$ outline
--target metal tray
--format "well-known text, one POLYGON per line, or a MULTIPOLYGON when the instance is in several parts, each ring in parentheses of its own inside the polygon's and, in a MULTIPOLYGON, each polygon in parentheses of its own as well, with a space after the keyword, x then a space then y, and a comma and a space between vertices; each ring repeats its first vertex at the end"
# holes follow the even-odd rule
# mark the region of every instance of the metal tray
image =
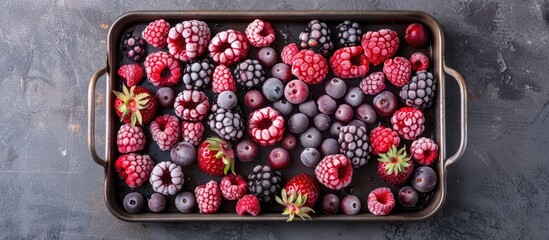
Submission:
MULTIPOLYGON (((315 214, 312 221, 406 221, 421 220, 432 216, 443 204, 446 194, 446 181, 447 167, 458 160, 464 152, 467 138, 466 105, 466 92, 464 80, 459 73, 444 64, 444 39, 441 27, 433 17, 423 12, 411 11, 293 11, 287 12, 271 11, 142 11, 128 13, 120 17, 112 24, 107 37, 107 62, 105 67, 97 71, 90 80, 88 96, 88 147, 93 160, 105 169, 105 183, 104 193, 106 205, 113 215, 124 221, 279 221, 287 219, 280 214, 281 207, 274 206, 263 210, 259 216, 239 216, 234 211, 235 201, 224 201, 217 214, 184 214, 177 211, 173 205, 173 197, 168 197, 167 211, 160 213, 145 212, 138 214, 128 214, 121 205, 122 196, 130 190, 121 183, 114 169, 114 162, 119 154, 116 147, 116 134, 120 124, 113 110, 114 96, 111 90, 118 90, 121 86, 116 73, 118 65, 126 63, 119 50, 121 38, 128 29, 134 28, 139 32, 143 30, 149 22, 162 18, 171 23, 192 19, 203 20, 209 24, 213 35, 219 31, 231 28, 243 31, 248 23, 258 18, 271 22, 277 30, 277 41, 271 46, 280 51, 287 42, 295 41, 299 33, 311 19, 322 19, 332 26, 344 20, 353 20, 361 23, 365 31, 391 28, 398 32, 401 39, 406 26, 413 22, 420 22, 429 28, 431 35, 430 45, 419 50, 431 58, 431 70, 438 81, 438 91, 433 109, 426 112, 426 132, 422 135, 432 137, 439 145, 439 159, 432 165, 438 175, 438 186, 429 194, 421 195, 420 205, 414 209, 402 209, 396 208, 387 216, 374 216, 366 210, 357 215, 350 216, 341 214, 335 215, 315 214), (446 127, 445 118, 446 114, 445 73, 449 74, 458 82, 460 94, 460 144, 457 152, 448 158, 446 152, 446 127), (105 158, 99 157, 95 147, 95 90, 97 81, 107 73, 106 92, 106 125, 105 158)), ((379 186, 386 186, 378 176, 376 170, 375 157, 365 167, 355 170, 352 184, 354 193, 360 197, 364 207, 368 192, 379 186)), ((184 190, 191 190, 198 185, 213 179, 219 182, 220 177, 212 177, 202 173, 194 167, 184 168, 185 178, 184 190)), ((300 172, 314 173, 314 169, 303 166, 298 159, 299 150, 291 151, 293 161, 288 169, 282 171, 284 180, 300 172)), ((267 164, 266 157, 272 147, 265 147, 261 149, 258 159, 251 163, 237 163, 236 168, 237 172, 246 176, 256 164, 267 164)), ((162 152, 153 144, 142 153, 148 154, 157 162, 170 159, 169 152, 162 152)), ((400 48, 396 55, 410 57, 412 50, 400 48)), ((135 189, 147 196, 153 192, 146 186, 135 189)), ((315 91, 319 86, 313 86, 310 91, 319 95, 322 91, 315 91)), ((155 89, 149 82, 143 81, 146 88, 155 89)), ((348 81, 349 86, 357 86, 359 81, 348 81)), ((381 66, 371 68, 370 72, 379 71, 381 66)), ((388 118, 381 118, 380 122, 387 124, 388 118)), ((372 97, 367 96, 365 102, 372 102, 372 97)), ((173 113, 173 110, 162 110, 162 113, 173 113)), ((181 83, 174 88, 182 91, 181 83)), ((251 110, 244 109, 245 117, 251 110)), ((148 45, 148 52, 154 49, 148 45)), ((212 133, 206 131, 204 137, 212 133)), ((148 135, 148 143, 153 142, 148 135)), ((327 188, 322 188, 322 192, 327 192, 327 188)), ((370 129, 376 125, 368 125, 370 129)), ((405 142, 408 147, 411 142, 405 142)), ((251 51, 249 57, 255 53, 251 51)), ((327 78, 334 77, 330 74, 327 78)))

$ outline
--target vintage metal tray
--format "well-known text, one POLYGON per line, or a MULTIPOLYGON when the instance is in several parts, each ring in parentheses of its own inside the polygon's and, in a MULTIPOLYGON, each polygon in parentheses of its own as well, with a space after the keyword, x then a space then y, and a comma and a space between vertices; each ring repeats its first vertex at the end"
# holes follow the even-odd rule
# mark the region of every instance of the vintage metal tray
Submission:
MULTIPOLYGON (((432 110, 425 112, 427 122, 425 135, 432 137, 439 144, 440 154, 433 167, 439 176, 437 186, 433 192, 421 196, 419 207, 412 209, 402 209, 396 208, 387 216, 374 216, 366 210, 357 215, 350 216, 342 214, 334 215, 315 214, 312 221, 400 221, 421 220, 433 215, 443 204, 447 192, 446 181, 447 167, 458 160, 464 152, 467 137, 466 106, 466 93, 464 79, 454 70, 444 64, 444 39, 442 29, 436 20, 426 13, 413 11, 190 11, 142 11, 128 13, 117 19, 110 28, 107 39, 107 59, 106 66, 95 73, 90 80, 88 102, 88 147, 93 160, 105 169, 104 192, 106 205, 113 215, 126 221, 280 221, 286 218, 280 214, 281 208, 275 206, 263 210, 259 216, 239 216, 234 211, 235 201, 224 201, 218 214, 184 214, 177 211, 173 203, 173 197, 167 197, 168 205, 166 211, 161 213, 144 212, 139 214, 129 214, 123 208, 121 203, 123 195, 131 190, 124 186, 119 179, 114 168, 114 162, 118 156, 116 144, 116 134, 120 124, 113 110, 114 95, 111 90, 119 90, 121 86, 116 71, 120 64, 126 63, 119 50, 121 39, 130 28, 140 33, 149 22, 162 18, 172 23, 193 19, 203 20, 209 24, 213 34, 231 28, 243 31, 248 23, 258 18, 271 22, 277 30, 277 41, 271 46, 280 51, 287 42, 295 42, 298 35, 311 19, 320 19, 326 21, 332 27, 344 20, 353 20, 361 23, 365 31, 391 28, 398 32, 401 39, 406 26, 413 22, 421 22, 430 29, 431 37, 429 45, 419 50, 430 57, 432 64, 430 68, 438 82, 438 90, 432 110), (95 90, 97 81, 107 73, 106 86, 106 139, 105 144, 106 156, 102 157, 98 156, 95 145, 95 90), (459 147, 456 153, 448 157, 446 146, 446 111, 459 111, 461 124, 459 128, 461 138, 459 147), (461 109, 446 109, 445 73, 450 75, 457 81, 459 88, 461 109)), ((361 197, 364 206, 367 193, 377 187, 386 186, 378 176, 376 170, 375 157, 365 167, 355 170, 352 191, 361 197)), ((219 181, 220 177, 211 177, 201 172, 194 167, 184 168, 185 178, 184 190, 191 191, 198 185, 213 179, 219 181)), ((298 150, 292 152, 292 162, 289 168, 282 171, 284 181, 300 172, 314 173, 314 169, 303 166, 299 160, 298 150)), ((245 177, 256 164, 267 165, 267 157, 271 147, 261 148, 259 158, 251 163, 237 163, 236 170, 245 177)), ((143 154, 150 154, 155 162, 170 160, 169 152, 160 151, 157 146, 149 146, 143 154)), ((396 55, 408 57, 412 54, 412 50, 400 48, 396 55)), ((134 189, 148 196, 153 191, 147 186, 134 189)), ((312 86, 313 95, 323 93, 322 86, 312 86)), ((370 72, 381 70, 380 66, 371 68, 370 72)), ((358 81, 349 81, 347 85, 358 85, 358 81)), ((144 80, 145 87, 156 89, 144 80)), ((184 88, 179 84, 174 88, 180 91, 184 88)), ((165 113, 173 113, 173 110, 161 110, 165 113)), ((372 97, 368 96, 365 101, 372 102, 372 97)), ((251 110, 244 109, 245 117, 251 110)), ((211 132, 206 131, 204 136, 210 136, 211 132)), ((149 135, 148 142, 153 143, 149 135)), ((253 50, 248 57, 253 57, 253 50)), ((376 126, 370 124, 369 129, 376 126)), ((380 121, 386 122, 387 118, 380 121)))

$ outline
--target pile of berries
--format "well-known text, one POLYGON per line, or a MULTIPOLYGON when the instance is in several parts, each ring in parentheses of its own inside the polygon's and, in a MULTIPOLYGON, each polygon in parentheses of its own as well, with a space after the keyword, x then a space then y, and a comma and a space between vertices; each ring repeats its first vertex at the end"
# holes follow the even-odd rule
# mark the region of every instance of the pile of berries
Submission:
POLYGON ((188 19, 181 22, 169 22, 159 19, 148 24, 143 32, 129 32, 123 37, 121 49, 126 57, 118 70, 121 91, 114 91, 115 98, 114 108, 121 121, 116 140, 119 155, 114 165, 123 187, 129 187, 120 203, 129 213, 166 211, 166 206, 174 204, 180 212, 210 214, 223 211, 256 216, 276 203, 282 205, 289 220, 311 218, 315 214, 362 214, 385 215, 407 208, 420 209, 437 186, 438 146, 425 130, 436 93, 437 81, 432 73, 425 45, 429 40, 429 33, 424 25, 413 23, 403 33, 388 29, 367 32, 357 21, 327 22, 317 19, 310 21, 293 43, 289 43, 279 50, 274 48, 279 37, 278 25, 257 19, 242 28, 229 29, 215 28, 203 21, 188 19), (350 189, 362 187, 352 183, 353 175, 359 175, 363 168, 377 168, 378 176, 386 183, 365 196, 352 195, 350 189), (287 176, 289 167, 301 166, 306 170, 294 176, 287 176), (400 49, 405 46, 417 51, 410 56, 405 55, 400 49), (193 168, 202 172, 206 179, 195 177, 193 168), (247 173, 240 165, 249 165, 247 173), (232 200, 236 204, 221 204, 232 200), (141 192, 155 192, 145 196, 141 192))

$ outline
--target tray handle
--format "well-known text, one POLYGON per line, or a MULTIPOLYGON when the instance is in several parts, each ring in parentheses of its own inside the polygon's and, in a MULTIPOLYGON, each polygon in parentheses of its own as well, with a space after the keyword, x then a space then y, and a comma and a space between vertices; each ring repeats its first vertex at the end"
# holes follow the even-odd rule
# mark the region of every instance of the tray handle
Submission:
POLYGON ((459 87, 460 93, 460 108, 461 106, 460 115, 461 126, 460 133, 460 142, 459 147, 455 154, 448 158, 445 162, 444 166, 446 167, 456 162, 463 154, 465 150, 467 142, 467 94, 465 82, 463 77, 455 70, 445 65, 444 66, 444 71, 451 76, 457 81, 459 87))
POLYGON ((95 72, 91 79, 89 83, 88 94, 88 149, 94 161, 101 166, 106 169, 107 164, 106 160, 105 160, 98 156, 95 146, 95 90, 97 81, 104 75, 106 74, 107 70, 107 65, 95 72))

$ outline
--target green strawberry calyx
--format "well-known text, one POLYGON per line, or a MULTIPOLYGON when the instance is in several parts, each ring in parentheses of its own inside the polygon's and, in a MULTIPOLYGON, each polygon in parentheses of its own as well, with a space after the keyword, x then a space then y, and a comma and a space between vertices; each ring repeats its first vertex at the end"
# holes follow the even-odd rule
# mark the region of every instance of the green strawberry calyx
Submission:
POLYGON ((380 154, 378 160, 379 162, 386 163, 384 169, 387 175, 393 174, 397 175, 401 172, 404 172, 407 168, 411 166, 410 161, 410 156, 407 156, 406 147, 400 148, 402 149, 397 149, 397 147, 393 145, 386 154, 380 154))
POLYGON ((150 99, 150 94, 144 93, 134 94, 135 86, 133 86, 129 89, 125 86, 122 87, 122 92, 114 91, 113 92, 118 99, 123 103, 119 105, 117 110, 122 113, 121 122, 130 113, 131 126, 134 127, 136 126, 136 123, 142 125, 142 117, 141 110, 146 109, 150 99))
POLYGON ((294 191, 287 193, 284 187, 281 191, 281 197, 275 195, 275 200, 281 205, 285 206, 285 208, 281 215, 289 215, 287 222, 291 222, 297 214, 304 222, 306 218, 311 219, 309 213, 315 213, 313 209, 308 207, 304 207, 304 205, 307 201, 307 194, 302 195, 301 192, 297 193, 294 191))
POLYGON ((234 168, 235 163, 234 158, 235 158, 234 151, 232 148, 231 144, 224 140, 219 138, 209 138, 205 141, 209 144, 208 145, 207 149, 215 153, 214 157, 218 159, 221 159, 224 164, 225 164, 224 172, 225 176, 229 171, 230 169, 231 173, 232 173, 236 175, 234 168))

